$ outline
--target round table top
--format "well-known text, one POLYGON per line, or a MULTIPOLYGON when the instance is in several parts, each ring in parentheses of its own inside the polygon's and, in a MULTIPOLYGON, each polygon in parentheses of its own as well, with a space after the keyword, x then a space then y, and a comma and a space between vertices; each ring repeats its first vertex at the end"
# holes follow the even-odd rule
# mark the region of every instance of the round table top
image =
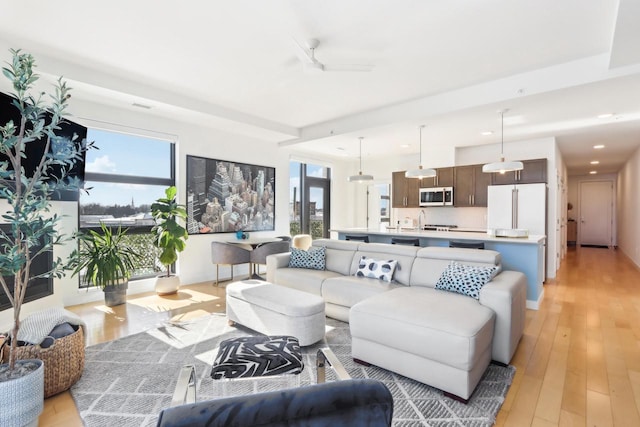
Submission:
POLYGON ((236 238, 226 241, 227 243, 238 244, 244 244, 251 245, 253 248, 262 244, 276 242, 283 240, 277 237, 253 237, 251 236, 247 239, 238 239, 236 238))

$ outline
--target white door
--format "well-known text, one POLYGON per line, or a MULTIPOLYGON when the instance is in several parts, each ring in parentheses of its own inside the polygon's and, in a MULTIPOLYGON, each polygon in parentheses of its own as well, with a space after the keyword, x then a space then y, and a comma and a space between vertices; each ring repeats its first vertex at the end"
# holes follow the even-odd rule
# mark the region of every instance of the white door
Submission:
POLYGON ((613 181, 595 181, 593 182, 584 182, 580 183, 580 220, 578 234, 578 239, 581 245, 612 246, 612 240, 613 197, 613 181))

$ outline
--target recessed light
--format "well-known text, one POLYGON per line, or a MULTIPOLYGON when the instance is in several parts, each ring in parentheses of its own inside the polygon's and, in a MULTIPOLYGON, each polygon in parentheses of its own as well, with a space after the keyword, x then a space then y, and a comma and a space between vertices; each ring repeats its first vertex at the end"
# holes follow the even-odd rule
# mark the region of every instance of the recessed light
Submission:
POLYGON ((599 144, 601 145, 594 145, 593 148, 596 149, 601 149, 605 148, 605 145, 599 144))
POLYGON ((602 119, 604 119, 612 117, 615 114, 611 113, 605 113, 597 116, 597 118, 602 119))
POLYGON ((597 174, 597 171, 590 171, 589 173, 593 175, 597 174))
POLYGON ((493 131, 484 131, 480 133, 482 134, 481 135, 485 136, 489 136, 493 134, 493 131))
POLYGON ((590 164, 595 165, 599 164, 600 162, 596 160, 595 161, 591 161, 590 164))
POLYGON ((400 147, 402 148, 406 148, 410 147, 410 144, 401 144, 400 147))

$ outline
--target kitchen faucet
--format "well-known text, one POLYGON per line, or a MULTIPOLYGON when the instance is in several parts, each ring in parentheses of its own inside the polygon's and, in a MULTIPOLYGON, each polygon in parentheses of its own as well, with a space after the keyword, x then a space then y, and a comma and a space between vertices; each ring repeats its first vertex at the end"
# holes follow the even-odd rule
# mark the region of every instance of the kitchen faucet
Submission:
POLYGON ((426 214, 424 210, 425 209, 421 209, 418 218, 418 229, 421 230, 423 229, 423 218, 426 222, 426 214))

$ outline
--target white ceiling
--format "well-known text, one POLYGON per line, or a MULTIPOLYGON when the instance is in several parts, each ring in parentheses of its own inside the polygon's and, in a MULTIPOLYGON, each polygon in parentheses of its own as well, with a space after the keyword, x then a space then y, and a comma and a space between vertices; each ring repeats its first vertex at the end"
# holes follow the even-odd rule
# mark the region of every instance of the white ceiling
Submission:
POLYGON ((500 141, 498 109, 510 108, 505 118, 505 142, 555 136, 572 175, 594 170, 592 144, 603 143, 607 147, 598 154, 600 173, 616 172, 640 143, 640 3, 635 0, 482 0, 451 0, 444 2, 421 0, 221 0, 178 2, 166 0, 114 0, 107 2, 24 0, 3 5, 0 48, 19 47, 34 53, 43 74, 65 76, 74 88, 74 96, 133 109, 134 102, 151 106, 149 113, 207 123, 218 128, 329 156, 357 156, 357 136, 366 136, 363 155, 379 157, 419 152, 417 125, 426 124, 423 139, 425 146, 450 147, 492 143, 500 141), (372 72, 304 72, 293 39, 301 43, 310 38, 318 38, 317 59, 326 64, 373 64, 372 72), (612 118, 597 119, 602 113, 614 113, 612 118), (481 136, 483 130, 494 130, 494 135, 481 136))

